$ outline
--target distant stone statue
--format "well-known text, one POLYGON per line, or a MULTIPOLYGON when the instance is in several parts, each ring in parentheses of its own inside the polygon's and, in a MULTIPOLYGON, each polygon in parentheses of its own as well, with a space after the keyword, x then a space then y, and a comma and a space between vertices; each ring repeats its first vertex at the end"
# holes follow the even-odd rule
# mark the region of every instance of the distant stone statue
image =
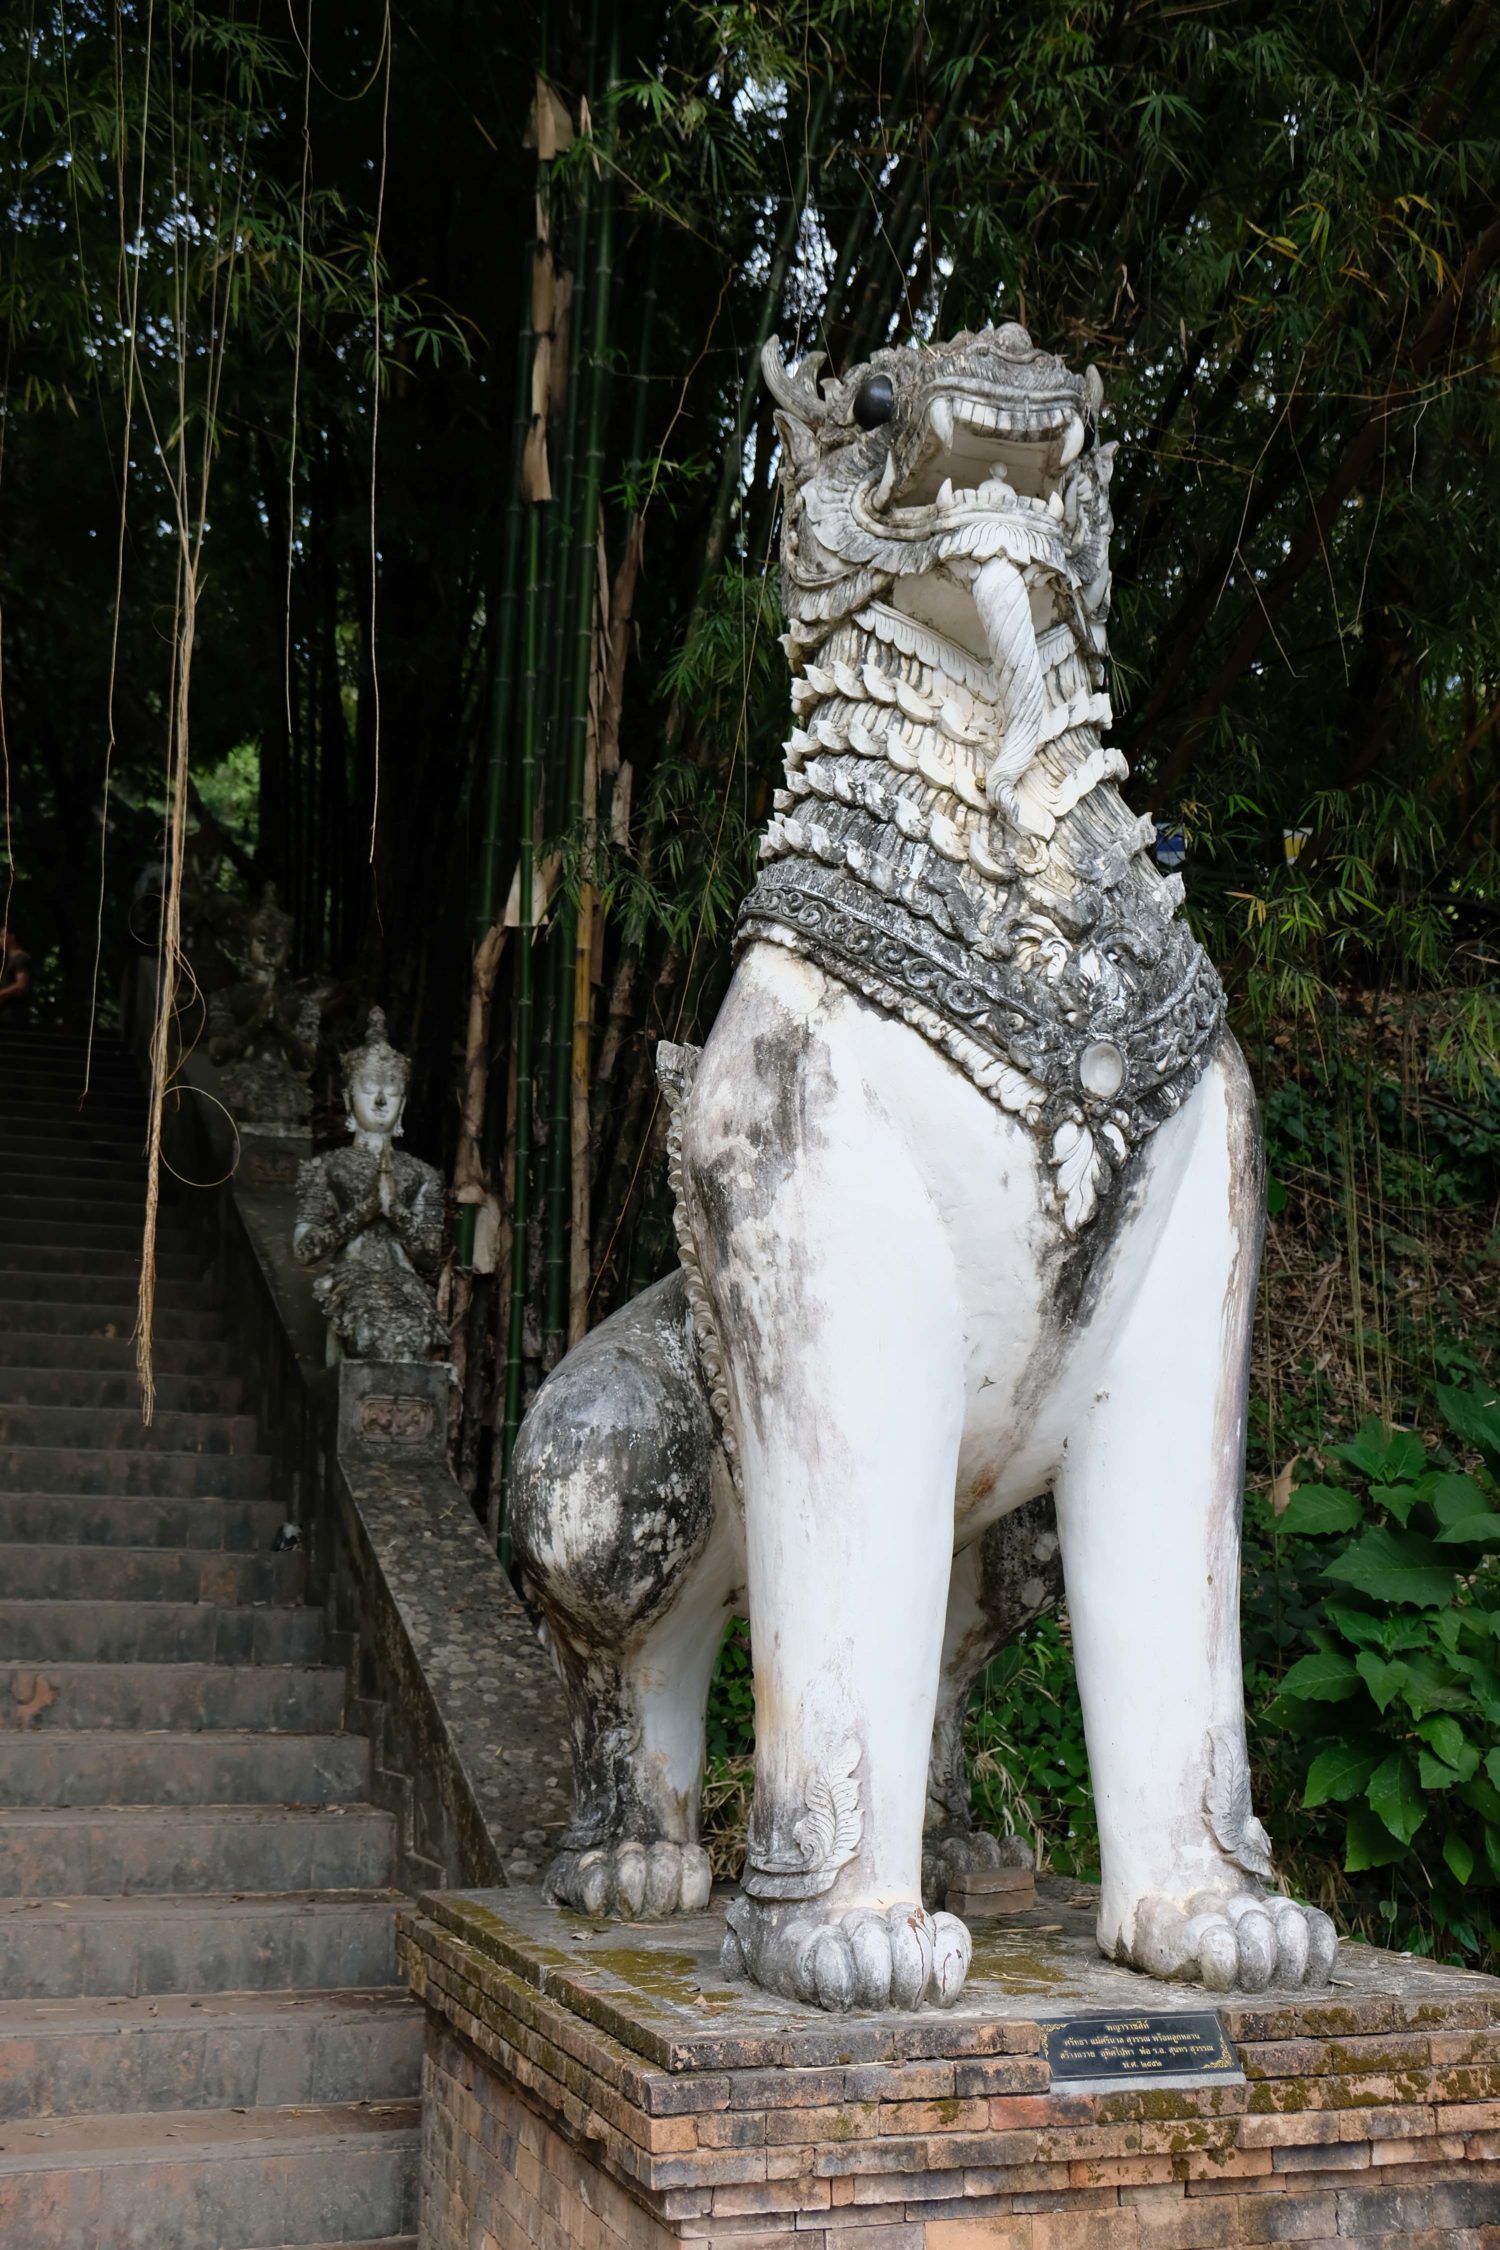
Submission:
POLYGON ((221 1067, 223 1091, 236 1121, 243 1129, 290 1133, 306 1133, 311 1119, 310 1077, 316 1055, 320 1018, 316 996, 292 988, 287 976, 294 929, 293 917, 280 906, 274 885, 268 884, 257 907, 244 923, 245 976, 212 993, 208 1003, 208 1056, 221 1067))
POLYGON ((383 1011, 371 1009, 365 1042, 343 1057, 351 1144, 304 1162, 299 1168, 293 1245, 298 1261, 310 1266, 332 1262, 313 1287, 346 1357, 384 1361, 427 1361, 446 1348, 449 1338, 437 1314, 434 1291, 422 1275, 439 1263, 443 1244, 445 1193, 441 1174, 432 1166, 393 1147, 400 1134, 409 1076, 408 1060, 388 1043, 383 1011))
POLYGON ((1336 1951, 1332 1922, 1282 1893, 1250 1796, 1239 1628, 1239 1520, 1251 1321, 1265 1201, 1255 1102, 1214 971, 1178 913, 1183 883, 1152 865, 1155 825, 1123 802, 1105 678, 1112 450, 1096 442, 1102 391, 1012 326, 877 354, 835 382, 765 352, 783 454, 783 571, 793 722, 760 875, 741 913, 737 970, 704 1050, 660 1049, 682 1269, 589 1335, 542 1386, 518 1439, 511 1490, 514 1547, 572 1701, 578 1804, 549 1881, 554 1898, 628 1916, 701 1906, 708 1883, 697 1831, 705 1698, 727 1617, 748 1607, 755 1669, 756 1781, 740 1893, 728 1908, 724 1966, 783 1996, 837 2011, 952 2001, 966 1978, 970 1941, 961 1919, 922 1904, 922 1857, 949 1878, 980 1863, 960 1773, 963 1701, 983 1661, 1054 1596, 1059 1543, 1101 1840, 1100 1948, 1121 1964, 1222 1990, 1326 1983, 1336 1951))

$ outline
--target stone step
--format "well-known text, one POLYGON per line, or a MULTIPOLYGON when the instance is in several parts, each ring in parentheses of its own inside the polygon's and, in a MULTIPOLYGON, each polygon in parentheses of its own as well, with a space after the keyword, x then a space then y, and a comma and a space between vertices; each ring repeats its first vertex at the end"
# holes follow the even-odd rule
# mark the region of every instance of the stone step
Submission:
POLYGON ((303 1606, 229 1606, 206 1602, 99 1599, 0 1599, 0 1661, 48 1664, 53 1661, 270 1663, 317 1662, 324 1652, 324 1619, 320 1609, 303 1606))
POLYGON ((357 1735, 228 1733, 171 1734, 103 1731, 28 1735, 0 1734, 0 1807, 101 1807, 115 1805, 313 1805, 360 1801, 368 1793, 369 1741, 357 1735))
MULTIPOLYGON (((40 1222, 38 1231, 45 1233, 54 1221, 67 1221, 83 1213, 96 1212, 110 1225, 133 1219, 138 1227, 144 1216, 144 1181, 105 1174, 95 1179, 77 1179, 66 1185, 52 1167, 40 1167, 32 1174, 0 1173, 0 1216, 11 1221, 33 1218, 40 1222)), ((173 1226, 188 1227, 187 1216, 174 1211, 165 1215, 173 1226)))
POLYGON ((0 1723, 21 1728, 28 1740, 80 1730, 333 1733, 341 1729, 344 1713, 345 1675, 342 1669, 323 1666, 262 1666, 188 1662, 86 1663, 52 1661, 11 1667, 8 1678, 0 1672, 0 1723))
POLYGON ((8 2250, 320 2250, 327 2244, 353 2250, 360 2235, 371 2250, 394 2250, 415 2235, 419 2133, 415 2102, 281 2111, 270 2109, 41 2120, 7 2129, 0 2155, 0 2239, 8 2250))
POLYGON ((212 1454, 141 1447, 115 1449, 11 1444, 0 1447, 0 1491, 69 1491, 102 1495, 262 1498, 271 1495, 272 1457, 256 1453, 212 1454))
MULTIPOLYGON (((34 1266, 6 1269, 0 1276, 0 1297, 14 1307, 64 1303, 90 1305, 102 1296, 128 1309, 128 1322, 133 1325, 136 1313, 134 1277, 131 1273, 93 1275, 86 1272, 54 1272, 34 1266)), ((176 1275, 160 1275, 155 1286, 155 1306, 176 1311, 217 1312, 221 1300, 213 1284, 203 1279, 176 1275)))
POLYGON ((353 1988, 336 1992, 234 1994, 208 1998, 0 2002, 0 2125, 34 2116, 64 2118, 122 2111, 135 2114, 401 2100, 420 2095, 423 2012, 401 1993, 353 1988))
MULTIPOLYGON (((44 1248, 56 1256, 71 1253, 76 1260, 114 1251, 139 1256, 144 1206, 139 1217, 106 1207, 104 1211, 45 1222, 32 1211, 10 1219, 0 1218, 0 1247, 8 1256, 44 1248)), ((159 1231, 159 1254, 183 1255, 189 1252, 174 1247, 178 1222, 173 1221, 159 1231)), ((182 1234, 184 1244, 191 1242, 184 1227, 182 1234)))
POLYGON ((143 1119, 148 1108, 139 1083, 115 1072, 86 1071, 82 1059, 51 1069, 35 1063, 5 1073, 5 1090, 8 1115, 22 1114, 32 1106, 50 1108, 74 1119, 119 1111, 143 1119))
POLYGON ((42 1143, 50 1142, 60 1159, 86 1160, 98 1154, 102 1143, 106 1154, 132 1157, 144 1178, 147 1144, 147 1118, 144 1110, 97 1106, 91 1101, 82 1111, 65 1103, 54 1105, 16 1101, 0 1118, 0 1146, 7 1154, 36 1155, 42 1143))
POLYGON ((157 1409, 150 1424, 143 1421, 139 1404, 125 1407, 56 1406, 0 1404, 0 1450, 19 1446, 76 1451, 100 1449, 239 1457, 256 1453, 259 1429, 253 1416, 157 1409))
POLYGON ((139 1086, 130 1052, 116 1035, 96 1029, 91 1038, 86 1031, 70 1032, 48 1027, 21 1027, 6 1033, 5 1056, 17 1064, 28 1060, 61 1068, 76 1065, 81 1070, 89 1062, 94 1073, 106 1070, 129 1076, 139 1086))
POLYGON ((104 1078, 80 1065, 55 1071, 36 1069, 14 1073, 4 1083, 4 1106, 10 1116, 26 1117, 28 1109, 45 1109, 66 1120, 115 1115, 146 1119, 146 1097, 137 1083, 134 1088, 116 1078, 104 1078))
POLYGON ((0 1579, 10 1600, 200 1603, 222 1606, 268 1603, 287 1607, 301 1602, 305 1589, 305 1560, 301 1550, 253 1555, 219 1550, 132 1548, 102 1546, 22 1544, 0 1548, 0 1579))
MULTIPOLYGON (((0 1292, 0 1334, 68 1335, 97 1340, 126 1341, 132 1338, 138 1309, 134 1300, 118 1293, 95 1302, 47 1299, 29 1302, 11 1302, 0 1292)), ((216 1301, 186 1308, 157 1301, 153 1317, 153 1347, 188 1341, 224 1345, 225 1321, 216 1301)), ((133 1365, 134 1344, 129 1344, 133 1365)))
MULTIPOLYGON (((5 1147, 0 1133, 0 1176, 11 1193, 22 1194, 29 1183, 36 1183, 52 1194, 64 1197, 79 1194, 128 1192, 144 1207, 146 1172, 144 1155, 138 1151, 127 1159, 92 1153, 87 1149, 58 1141, 31 1154, 5 1147)), ((176 1192, 176 1183, 167 1178, 162 1183, 162 1196, 176 1192)))
POLYGON ((395 1878, 396 1833, 393 1815, 368 1804, 358 1802, 318 1807, 287 1805, 15 1808, 0 1812, 0 1897, 234 1892, 271 1893, 313 1889, 377 1890, 389 1887, 395 1878))
POLYGON ((274 1501, 203 1498, 139 1498, 45 1493, 0 1493, 0 1545, 25 1543, 187 1548, 256 1553, 271 1551, 272 1542, 284 1519, 284 1509, 274 1501))
POLYGON ((397 1981, 394 1944, 397 1892, 320 1892, 256 1896, 187 1894, 0 1900, 0 1990, 10 1999, 136 1997, 173 1994, 391 1986, 397 1981))
POLYGON ((74 1120, 73 1124, 16 1131, 16 1127, 0 1127, 0 1172, 7 1172, 14 1162, 46 1163, 55 1159, 59 1169, 75 1163, 107 1163, 117 1170, 129 1165, 143 1182, 146 1177, 146 1141, 140 1132, 108 1132, 99 1125, 82 1125, 74 1120))
MULTIPOLYGON (((52 1274, 85 1273, 134 1280, 141 1262, 141 1219, 129 1216, 116 1224, 78 1224, 78 1232, 93 1239, 85 1241, 55 1239, 61 1229, 51 1228, 41 1221, 13 1222, 0 1233, 0 1273, 7 1275, 29 1272, 52 1274)), ((204 1259, 186 1232, 160 1231, 154 1255, 158 1277, 194 1280, 203 1279, 204 1259)), ((8 1283, 0 1280, 0 1287, 10 1293, 8 1283)))
MULTIPOLYGON (((62 1371, 135 1377, 136 1347, 130 1335, 111 1336, 0 1328, 0 1368, 62 1371)), ((153 1340, 153 1360, 159 1396, 164 1382, 186 1377, 225 1380, 233 1377, 243 1361, 227 1341, 205 1341, 195 1335, 170 1338, 158 1336, 153 1340)))
MULTIPOLYGON (((0 1352, 0 1406, 139 1409, 141 1387, 133 1365, 114 1371, 87 1368, 8 1364, 0 1352)), ((157 1411, 234 1415, 242 1409, 243 1383, 233 1375, 180 1375, 153 1368, 157 1411)))

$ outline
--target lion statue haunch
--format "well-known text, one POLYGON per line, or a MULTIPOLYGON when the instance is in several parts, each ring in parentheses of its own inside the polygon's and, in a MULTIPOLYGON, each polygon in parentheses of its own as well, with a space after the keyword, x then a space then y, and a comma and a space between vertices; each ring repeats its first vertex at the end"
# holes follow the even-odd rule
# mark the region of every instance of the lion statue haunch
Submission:
POLYGON ((709 1877, 697 1830, 705 1693, 726 1619, 747 1608, 755 1662, 756 1784, 741 1891, 727 1909, 724 1966, 782 1995, 836 2010, 952 2001, 965 1980, 970 1939, 937 1898, 947 1874, 1005 1849, 970 1830, 960 1731, 969 1684, 992 1652, 1057 1596, 1060 1543, 1102 1845, 1101 1948, 1151 1975, 1252 1990, 1326 1982, 1336 1946, 1329 1919, 1282 1896, 1249 1795, 1238 1628, 1239 1526, 1248 1348, 1264 1204, 1256 1108, 1216 979, 1147 853, 1155 831, 1122 802, 1104 678, 1113 448, 1096 442, 1101 390, 1010 326, 877 356, 835 383, 765 352, 783 451, 783 566, 794 727, 728 994, 704 1050, 661 1049, 682 1268, 581 1343, 541 1390, 520 1435, 513 1480, 514 1545, 570 1694, 578 1785, 576 1816, 548 1880, 555 1899, 622 1915, 702 1908, 709 1877))

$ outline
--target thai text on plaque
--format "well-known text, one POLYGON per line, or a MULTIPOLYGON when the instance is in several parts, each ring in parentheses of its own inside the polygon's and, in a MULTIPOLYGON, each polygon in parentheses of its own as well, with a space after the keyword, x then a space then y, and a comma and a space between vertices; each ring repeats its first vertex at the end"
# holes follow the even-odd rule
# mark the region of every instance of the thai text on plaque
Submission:
POLYGON ((1205 2011, 1066 2019, 1041 2026, 1042 2044, 1054 2080, 1094 2080, 1168 2076, 1239 2075, 1240 2064, 1216 2013, 1205 2011))

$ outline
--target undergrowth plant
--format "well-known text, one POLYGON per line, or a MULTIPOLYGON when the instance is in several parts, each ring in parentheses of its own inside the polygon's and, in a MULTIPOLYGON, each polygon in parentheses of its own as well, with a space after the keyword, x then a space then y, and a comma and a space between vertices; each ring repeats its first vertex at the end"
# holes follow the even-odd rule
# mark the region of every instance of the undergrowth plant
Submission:
POLYGON ((1306 1481, 1257 1501, 1250 1532, 1258 1649, 1251 1654, 1250 1683, 1271 1761, 1301 1779, 1300 1807, 1286 1806, 1282 1831, 1301 1874, 1337 1866, 1345 1877, 1341 1921, 1397 1937, 1410 1951, 1487 1955, 1496 1948, 1500 1848, 1500 1404, 1493 1390, 1444 1385, 1436 1393, 1449 1441, 1435 1444, 1367 1417, 1352 1440, 1327 1449, 1330 1481, 1306 1481), (1276 1677, 1276 1658, 1294 1658, 1276 1677))

